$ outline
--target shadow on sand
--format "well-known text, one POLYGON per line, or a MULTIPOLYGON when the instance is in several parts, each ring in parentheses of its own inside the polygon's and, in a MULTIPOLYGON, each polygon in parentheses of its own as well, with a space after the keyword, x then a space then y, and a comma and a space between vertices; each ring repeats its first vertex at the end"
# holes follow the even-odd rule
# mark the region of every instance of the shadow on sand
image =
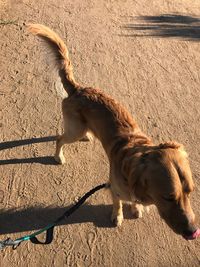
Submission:
POLYGON ((170 38, 180 39, 194 41, 198 41, 200 38, 200 18, 185 15, 175 14, 165 14, 157 16, 149 16, 131 17, 131 19, 134 23, 128 24, 122 27, 124 29, 129 32, 127 34, 123 34, 123 36, 132 37, 138 36, 141 37, 145 37, 149 36, 153 37, 170 38))
MULTIPOLYGON (((62 207, 49 207, 38 206, 34 207, 29 207, 25 209, 15 210, 17 209, 0 209, 0 235, 15 233, 18 233, 26 231, 34 231, 40 229, 53 222, 72 206, 62 207)), ((93 205, 85 204, 82 206, 69 217, 59 223, 58 225, 78 224, 90 222, 99 227, 110 228, 114 226, 110 219, 112 209, 112 205, 93 205)), ((124 217, 127 219, 133 219, 133 216, 131 214, 129 205, 124 205, 124 217)))
MULTIPOLYGON (((27 139, 21 140, 9 141, 0 143, 0 151, 2 150, 9 149, 20 146, 23 146, 31 144, 47 142, 51 142, 56 140, 56 136, 47 136, 49 137, 44 137, 27 139)), ((0 165, 16 164, 20 164, 37 163, 47 165, 57 165, 57 164, 53 157, 49 156, 45 156, 43 157, 24 158, 20 159, 18 158, 10 159, 0 160, 0 165)))
MULTIPOLYGON (((53 222, 65 212, 70 206, 64 207, 40 206, 30 207, 23 209, 17 209, 13 208, 0 210, 0 235, 23 232, 28 231, 34 231, 40 229, 53 222)), ((110 218, 112 209, 112 205, 92 205, 84 204, 73 214, 68 218, 60 222, 59 225, 77 224, 89 222, 93 223, 96 227, 113 227, 110 218)), ((0 150, 9 149, 20 146, 23 146, 35 143, 48 142, 55 141, 57 136, 50 136, 48 137, 34 138, 30 139, 11 141, 4 142, 0 143, 0 150)), ((12 159, 0 160, 0 165, 8 164, 29 163, 53 164, 57 164, 53 158, 54 157, 38 157, 34 158, 12 159)), ((124 218, 132 218, 129 205, 124 205, 124 218)))

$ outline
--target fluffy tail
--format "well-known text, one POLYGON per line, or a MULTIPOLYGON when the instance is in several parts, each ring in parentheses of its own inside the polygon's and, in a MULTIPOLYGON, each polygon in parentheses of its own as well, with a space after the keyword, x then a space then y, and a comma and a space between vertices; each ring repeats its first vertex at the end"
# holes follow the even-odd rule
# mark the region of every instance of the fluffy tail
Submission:
POLYGON ((57 34, 47 27, 43 25, 39 24, 28 24, 28 29, 31 33, 35 35, 39 35, 40 37, 46 41, 49 46, 53 51, 53 52, 56 56, 57 61, 59 65, 59 74, 61 78, 63 85, 69 96, 73 94, 79 87, 74 78, 72 65, 70 59, 69 60, 69 55, 67 47, 64 43, 63 41, 57 34))

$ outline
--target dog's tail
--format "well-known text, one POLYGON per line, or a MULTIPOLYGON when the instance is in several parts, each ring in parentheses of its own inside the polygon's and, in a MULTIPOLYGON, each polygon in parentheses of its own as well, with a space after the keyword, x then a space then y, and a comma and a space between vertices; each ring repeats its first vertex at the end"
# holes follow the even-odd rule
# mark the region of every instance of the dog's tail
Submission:
POLYGON ((58 62, 59 72, 64 88, 67 92, 69 96, 73 94, 80 87, 78 83, 76 82, 74 78, 72 65, 70 59, 69 60, 69 55, 67 47, 61 38, 53 31, 49 28, 43 25, 39 24, 28 24, 28 29, 32 34, 37 35, 38 35, 47 42, 49 46, 53 51, 53 52, 56 56, 56 61, 58 62))

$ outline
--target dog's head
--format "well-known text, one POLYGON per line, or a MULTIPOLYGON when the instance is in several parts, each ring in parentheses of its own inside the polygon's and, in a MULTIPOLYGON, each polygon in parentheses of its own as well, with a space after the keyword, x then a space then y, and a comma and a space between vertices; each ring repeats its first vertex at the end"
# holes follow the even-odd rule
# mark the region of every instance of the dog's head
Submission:
POLYGON ((155 204, 158 210, 160 215, 174 232, 181 235, 186 239, 194 239, 198 236, 200 231, 195 226, 195 216, 190 203, 190 194, 194 189, 194 185, 188 160, 187 155, 182 145, 172 142, 161 144, 156 147, 152 147, 152 149, 141 156, 140 178, 136 184, 135 193, 138 198, 143 202, 147 204, 155 204))

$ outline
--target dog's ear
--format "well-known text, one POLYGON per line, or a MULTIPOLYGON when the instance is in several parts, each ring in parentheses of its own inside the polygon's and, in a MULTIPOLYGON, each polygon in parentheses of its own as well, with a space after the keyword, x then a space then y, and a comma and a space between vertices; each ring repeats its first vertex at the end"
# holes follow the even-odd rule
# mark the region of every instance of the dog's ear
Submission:
POLYGON ((180 144, 175 141, 169 141, 167 142, 166 142, 159 144, 158 148, 163 149, 171 148, 174 149, 184 149, 182 144, 180 144))
POLYGON ((187 152, 186 152, 184 147, 183 144, 181 144, 175 141, 167 141, 169 142, 165 142, 158 145, 158 149, 171 149, 169 148, 177 150, 183 154, 183 156, 188 157, 187 152))
POLYGON ((148 170, 149 158, 150 152, 146 152, 141 155, 140 160, 138 167, 136 171, 136 178, 137 176, 134 186, 134 191, 136 196, 140 201, 145 202, 149 201, 148 190, 148 170))

